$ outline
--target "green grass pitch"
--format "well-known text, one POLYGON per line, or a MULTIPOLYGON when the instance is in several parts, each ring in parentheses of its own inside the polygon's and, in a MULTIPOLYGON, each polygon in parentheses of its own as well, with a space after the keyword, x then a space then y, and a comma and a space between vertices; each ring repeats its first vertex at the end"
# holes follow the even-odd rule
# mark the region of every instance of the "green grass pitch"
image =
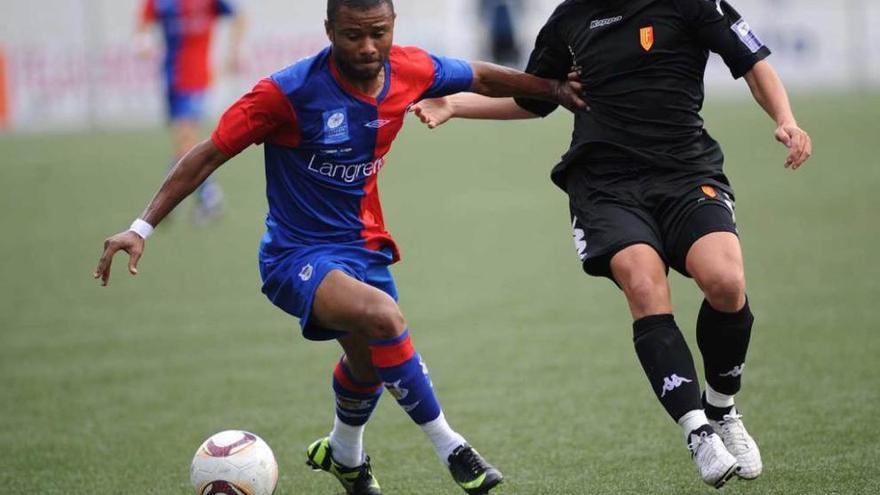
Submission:
MULTIPOLYGON (((340 351, 336 345, 308 343, 299 337, 296 321, 273 307, 260 293, 256 254, 265 208, 261 150, 251 150, 219 172, 230 206, 226 218, 211 228, 192 228, 185 207, 149 241, 138 278, 129 277, 119 256, 110 289, 102 289, 90 278, 104 237, 128 225, 158 186, 167 162, 167 138, 159 131, 0 137, 0 447, 0 484, 6 492, 25 494, 189 494, 188 466, 196 446, 211 433, 228 428, 252 429, 274 447, 281 469, 278 494, 338 494, 341 490, 329 476, 309 472, 303 463, 305 445, 328 432, 333 414, 329 375, 340 351)), ((403 248, 404 261, 395 268, 404 310, 451 423, 507 475, 500 494, 696 494, 713 492, 699 481, 679 433, 652 396, 632 349, 630 321, 623 297, 611 283, 582 275, 572 245, 566 198, 547 180, 550 167, 564 150, 571 121, 561 114, 541 123, 459 123, 430 133, 410 121, 380 179, 387 221, 403 248)), ((714 102, 706 111, 708 127, 727 151, 727 172, 735 183, 751 300, 758 319, 740 404, 765 456, 765 475, 755 483, 734 482, 723 490, 730 494, 880 494, 880 332, 878 246, 880 242, 880 169, 876 155, 880 95, 795 98, 800 120, 815 138, 815 159, 797 174, 783 170, 784 150, 772 141, 772 125, 754 104, 714 102)), ((422 434, 387 396, 367 429, 366 442, 379 480, 387 494, 458 494, 422 434)), ((672 275, 678 320, 691 342, 700 296, 691 282, 672 275)))

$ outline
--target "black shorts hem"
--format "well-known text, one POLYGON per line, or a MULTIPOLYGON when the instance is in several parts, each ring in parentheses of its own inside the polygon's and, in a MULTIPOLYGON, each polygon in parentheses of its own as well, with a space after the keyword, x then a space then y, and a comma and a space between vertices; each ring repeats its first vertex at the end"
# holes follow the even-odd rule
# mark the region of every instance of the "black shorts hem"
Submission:
POLYGON ((669 265, 662 250, 654 240, 642 239, 635 239, 622 242, 604 250, 598 254, 589 256, 583 261, 582 266, 585 273, 591 276, 607 278, 619 286, 613 276, 610 264, 614 256, 620 252, 632 246, 641 244, 650 246, 659 256, 666 266, 667 274, 669 265))

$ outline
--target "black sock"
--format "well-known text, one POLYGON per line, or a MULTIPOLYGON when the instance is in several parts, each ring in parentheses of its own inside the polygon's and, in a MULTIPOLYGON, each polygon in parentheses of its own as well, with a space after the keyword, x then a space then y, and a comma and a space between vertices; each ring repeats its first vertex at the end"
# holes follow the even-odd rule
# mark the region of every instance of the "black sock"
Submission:
POLYGON ((713 390, 726 395, 734 395, 741 389, 741 377, 743 373, 754 319, 748 303, 738 313, 723 313, 712 308, 708 301, 704 301, 697 322, 697 337, 698 345, 703 357, 706 380, 713 390))
POLYGON ((699 384, 692 355, 683 336, 676 324, 672 314, 649 316, 641 319, 633 323, 635 347, 638 357, 656 395, 668 413, 676 422, 687 413, 693 410, 702 409, 699 384))
POLYGON ((735 406, 719 407, 709 404, 704 393, 702 399, 703 408, 706 414, 707 418, 719 422, 724 420, 724 416, 730 414, 735 406))

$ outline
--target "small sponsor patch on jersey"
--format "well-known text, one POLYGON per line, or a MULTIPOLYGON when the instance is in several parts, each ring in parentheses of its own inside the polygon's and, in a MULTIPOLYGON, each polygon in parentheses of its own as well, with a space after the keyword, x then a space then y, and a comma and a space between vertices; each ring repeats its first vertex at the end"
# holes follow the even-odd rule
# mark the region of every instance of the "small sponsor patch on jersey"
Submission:
POLYGON ((653 26, 648 26, 640 29, 640 39, 641 45, 645 51, 650 51, 654 44, 655 39, 653 26))
POLYGON ((753 54, 758 52, 764 45, 763 43, 752 30, 748 22, 744 19, 740 19, 730 27, 737 35, 742 42, 746 45, 753 54))
POLYGON ((349 128, 346 108, 341 108, 329 111, 323 113, 324 131, 324 144, 338 144, 349 140, 349 128))
POLYGON ((610 18, 600 19, 591 21, 590 25, 590 29, 596 29, 602 27, 608 26, 614 24, 623 20, 623 16, 616 16, 610 18))

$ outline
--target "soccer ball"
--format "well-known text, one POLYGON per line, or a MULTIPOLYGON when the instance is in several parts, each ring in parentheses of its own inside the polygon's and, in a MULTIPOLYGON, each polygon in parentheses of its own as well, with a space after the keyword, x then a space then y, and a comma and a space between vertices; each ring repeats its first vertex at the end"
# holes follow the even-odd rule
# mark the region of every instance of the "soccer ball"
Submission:
POLYGON ((233 430, 219 433, 212 436, 201 445, 194 456, 191 467, 191 481, 196 495, 272 495, 275 491, 278 475, 277 463, 269 446, 255 434, 243 431, 233 430))

